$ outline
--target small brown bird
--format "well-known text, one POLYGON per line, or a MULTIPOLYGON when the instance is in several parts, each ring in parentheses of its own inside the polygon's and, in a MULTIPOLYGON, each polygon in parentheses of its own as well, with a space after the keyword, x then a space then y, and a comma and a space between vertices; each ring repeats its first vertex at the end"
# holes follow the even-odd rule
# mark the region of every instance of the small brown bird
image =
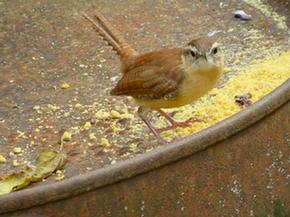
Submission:
POLYGON ((205 94, 215 86, 223 71, 223 55, 219 46, 212 37, 207 36, 194 39, 183 47, 177 48, 168 48, 146 53, 139 53, 131 47, 99 12, 96 12, 95 21, 87 15, 83 14, 94 26, 103 39, 107 41, 117 53, 120 56, 122 77, 111 91, 111 95, 123 95, 132 96, 140 106, 138 110, 138 114, 160 142, 165 142, 160 135, 161 129, 156 129, 147 118, 148 111, 152 110, 156 110, 170 122, 172 128, 188 126, 188 122, 177 122, 170 116, 160 109, 165 108, 172 108, 187 105, 205 94))

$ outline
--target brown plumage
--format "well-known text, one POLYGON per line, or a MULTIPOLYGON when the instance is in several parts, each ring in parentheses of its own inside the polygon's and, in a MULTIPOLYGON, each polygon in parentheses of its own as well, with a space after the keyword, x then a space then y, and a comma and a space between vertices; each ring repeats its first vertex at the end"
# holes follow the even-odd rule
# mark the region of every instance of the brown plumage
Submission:
POLYGON ((83 12, 83 16, 93 24, 97 31, 102 37, 105 41, 107 41, 109 45, 113 48, 121 58, 122 59, 133 56, 137 54, 137 52, 132 48, 130 46, 122 37, 119 32, 112 27, 112 26, 102 14, 96 11, 96 15, 93 17, 95 18, 97 22, 94 21, 94 20, 84 13, 83 12))
POLYGON ((201 53, 203 53, 207 52, 208 49, 215 43, 216 39, 213 35, 212 37, 204 37, 196 38, 192 40, 188 43, 189 46, 194 47, 201 53))
POLYGON ((192 40, 186 46, 179 48, 168 48, 146 53, 139 53, 129 46, 121 36, 98 11, 95 16, 96 22, 85 14, 85 18, 92 22, 97 31, 112 47, 120 57, 121 63, 121 71, 123 75, 115 87, 111 91, 111 95, 125 95, 132 96, 140 106, 137 112, 143 120, 160 141, 163 141, 158 132, 147 119, 146 115, 148 111, 152 109, 156 110, 168 120, 172 125, 172 127, 183 126, 188 125, 183 123, 177 123, 160 108, 169 108, 181 106, 191 103, 196 99, 203 95, 215 85, 222 72, 223 64, 222 52, 215 42, 214 37, 203 37, 192 40))
POLYGON ((136 57, 133 67, 129 66, 124 72, 123 76, 116 86, 111 92, 111 94, 116 95, 128 95, 139 98, 145 97, 145 98, 150 96, 155 99, 160 98, 178 89, 179 84, 183 81, 184 77, 183 69, 179 67, 182 63, 181 55, 183 50, 179 48, 174 49, 164 49, 157 52, 147 53, 136 57), (180 57, 179 59, 176 59, 176 55, 180 57), (160 67, 161 64, 164 67, 160 67))

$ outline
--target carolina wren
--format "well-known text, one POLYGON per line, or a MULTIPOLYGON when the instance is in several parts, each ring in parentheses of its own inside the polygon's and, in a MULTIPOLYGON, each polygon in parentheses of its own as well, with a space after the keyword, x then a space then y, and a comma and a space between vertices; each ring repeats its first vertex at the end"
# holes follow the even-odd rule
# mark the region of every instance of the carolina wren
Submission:
POLYGON ((164 142, 160 135, 160 129, 156 129, 147 118, 148 111, 152 110, 156 110, 170 122, 172 128, 180 126, 186 126, 186 122, 177 122, 160 108, 170 108, 182 106, 189 104, 205 94, 214 87, 221 75, 223 70, 223 55, 219 46, 212 37, 207 36, 194 39, 183 47, 177 48, 167 48, 145 53, 139 53, 131 47, 99 12, 96 12, 95 21, 87 15, 83 14, 94 26, 103 39, 107 41, 117 53, 120 56, 122 77, 111 91, 111 95, 123 95, 132 96, 139 105, 138 113, 141 118, 158 139, 159 141, 164 142))

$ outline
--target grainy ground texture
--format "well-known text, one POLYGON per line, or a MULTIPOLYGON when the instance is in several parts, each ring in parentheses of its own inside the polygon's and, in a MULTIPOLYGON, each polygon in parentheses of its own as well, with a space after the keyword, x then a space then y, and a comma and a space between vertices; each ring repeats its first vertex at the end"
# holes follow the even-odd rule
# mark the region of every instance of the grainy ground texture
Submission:
MULTIPOLYGON (((225 53, 225 74, 217 88, 207 96, 191 106, 169 111, 179 120, 192 114, 202 118, 204 123, 199 123, 186 130, 164 132, 163 136, 168 140, 181 138, 205 128, 243 109, 234 102, 234 94, 245 94, 249 90, 257 94, 252 97, 254 102, 277 87, 290 77, 290 39, 289 35, 290 17, 290 1, 234 0, 215 1, 161 0, 151 1, 143 0, 65 1, 25 0, 5 1, 1 0, 0 5, 0 178, 19 170, 27 163, 33 164, 40 150, 44 148, 59 149, 61 136, 67 131, 69 137, 64 144, 64 151, 68 159, 63 169, 42 182, 31 185, 32 188, 70 178, 147 153, 161 146, 136 114, 136 103, 129 97, 111 97, 109 92, 120 76, 118 57, 97 34, 89 23, 80 15, 84 10, 91 16, 97 8, 101 12, 136 50, 144 52, 164 47, 182 46, 195 37, 216 31, 225 53), (243 21, 233 17, 233 12, 238 9, 243 9, 254 18, 249 21, 243 21), (221 115, 215 110, 205 110, 206 106, 226 104, 225 113, 221 115), (268 81, 261 84, 261 78, 244 74, 248 71, 259 76, 272 67, 263 79, 268 81), (253 84, 243 86, 248 78, 253 84), (276 77, 275 70, 281 70, 281 74, 276 77), (215 113, 214 117, 208 117, 210 112, 215 113), (225 94, 219 94, 224 88, 225 94), (210 98, 211 104, 205 103, 210 98), (240 89, 246 87, 245 92, 240 89)), ((257 216, 253 207, 249 208, 243 205, 243 200, 250 200, 244 195, 244 186, 239 183, 237 177, 233 177, 232 184, 227 184, 238 206, 224 216, 257 216)), ((286 154, 276 150, 272 152, 274 165, 267 170, 265 164, 259 165, 265 169, 264 176, 268 176, 276 165, 283 176, 289 178, 286 154)), ((208 203, 208 212, 203 211, 203 216, 223 216, 223 206, 227 208, 227 202, 221 196, 213 206, 220 210, 213 210, 212 205, 208 203)), ((164 216, 158 213, 151 214, 139 210, 119 216, 164 216)), ((175 204, 182 216, 200 216, 195 214, 186 213, 181 200, 175 204)), ((157 125, 163 126, 165 121, 155 115, 154 119, 157 125)), ((110 213, 104 213, 99 216, 117 216, 110 213)), ((269 200, 274 201, 275 193, 269 195, 269 200)), ((208 197, 218 197, 210 193, 208 197)), ((196 194, 193 201, 199 200, 196 194)), ((273 185, 268 183, 269 191, 273 185)), ((141 209, 147 206, 140 204, 141 209)), ((258 200, 252 195, 254 201, 258 200)))

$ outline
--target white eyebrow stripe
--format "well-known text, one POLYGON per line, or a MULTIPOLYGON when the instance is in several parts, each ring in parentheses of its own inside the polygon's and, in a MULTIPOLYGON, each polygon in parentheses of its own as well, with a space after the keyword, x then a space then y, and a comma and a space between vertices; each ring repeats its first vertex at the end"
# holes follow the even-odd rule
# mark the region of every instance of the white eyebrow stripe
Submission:
POLYGON ((192 49, 191 50, 196 53, 200 55, 201 55, 201 52, 194 46, 190 48, 192 49))
POLYGON ((214 42, 211 47, 209 51, 210 54, 214 48, 216 48, 220 46, 220 44, 216 42, 214 42))

